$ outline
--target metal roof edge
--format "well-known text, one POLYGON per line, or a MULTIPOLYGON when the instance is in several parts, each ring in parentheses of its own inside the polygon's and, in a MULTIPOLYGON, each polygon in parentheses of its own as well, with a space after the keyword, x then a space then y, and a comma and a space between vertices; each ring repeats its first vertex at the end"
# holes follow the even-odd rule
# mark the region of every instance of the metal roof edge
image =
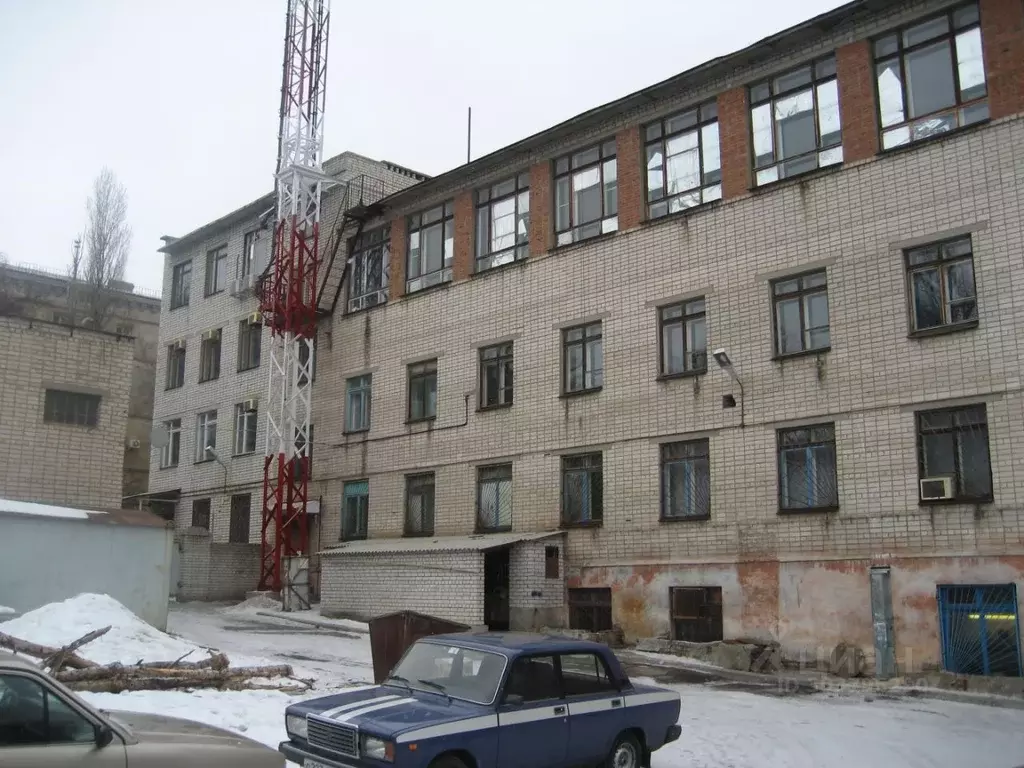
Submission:
POLYGON ((482 551, 529 541, 535 541, 566 534, 563 529, 543 532, 503 533, 486 533, 448 536, 398 537, 387 537, 363 539, 343 543, 318 551, 317 555, 326 556, 373 554, 407 554, 429 552, 472 551, 482 551), (464 544, 475 541, 477 545, 463 546, 455 546, 459 543, 464 544), (401 546, 388 545, 387 542, 402 542, 401 546))

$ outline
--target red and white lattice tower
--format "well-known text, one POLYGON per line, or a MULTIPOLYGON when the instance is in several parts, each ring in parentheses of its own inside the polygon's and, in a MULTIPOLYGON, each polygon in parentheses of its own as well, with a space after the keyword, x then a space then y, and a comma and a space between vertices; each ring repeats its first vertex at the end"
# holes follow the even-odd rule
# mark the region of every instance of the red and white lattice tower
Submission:
POLYGON ((308 554, 307 494, 309 471, 308 455, 313 361, 317 313, 317 297, 322 184, 327 180, 322 171, 323 120, 329 19, 329 0, 289 0, 286 24, 277 175, 276 180, 277 214, 271 263, 261 288, 261 314, 272 335, 267 415, 267 436, 263 492, 260 589, 278 591, 287 588, 285 569, 290 558, 308 554))

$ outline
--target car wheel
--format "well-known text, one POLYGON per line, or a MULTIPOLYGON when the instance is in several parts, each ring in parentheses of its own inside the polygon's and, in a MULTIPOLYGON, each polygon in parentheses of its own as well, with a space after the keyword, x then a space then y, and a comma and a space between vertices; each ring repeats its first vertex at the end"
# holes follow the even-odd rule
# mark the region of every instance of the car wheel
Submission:
POLYGON ((643 750, 635 736, 630 733, 623 733, 617 738, 605 763, 606 768, 641 768, 643 750))
POLYGON ((454 755, 444 755, 431 762, 429 768, 467 768, 466 764, 458 757, 454 755))

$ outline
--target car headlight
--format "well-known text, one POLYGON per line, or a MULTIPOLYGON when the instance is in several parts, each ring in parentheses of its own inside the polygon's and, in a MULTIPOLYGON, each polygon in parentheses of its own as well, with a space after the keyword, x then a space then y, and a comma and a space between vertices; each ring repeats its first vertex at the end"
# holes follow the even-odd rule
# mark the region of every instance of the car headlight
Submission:
POLYGON ((381 761, 390 762, 394 762, 394 743, 390 741, 367 735, 362 735, 361 756, 381 761))
POLYGON ((302 715, 286 714, 286 730, 288 734, 306 740, 307 738, 307 719, 302 715))

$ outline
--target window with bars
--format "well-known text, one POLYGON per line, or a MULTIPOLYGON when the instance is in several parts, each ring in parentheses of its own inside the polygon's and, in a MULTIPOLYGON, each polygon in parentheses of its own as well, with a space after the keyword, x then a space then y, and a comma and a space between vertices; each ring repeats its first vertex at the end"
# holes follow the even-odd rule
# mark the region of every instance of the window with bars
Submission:
POLYGON ((178 466, 180 458, 181 436, 181 418, 173 419, 163 422, 163 427, 167 438, 167 442, 160 450, 160 468, 169 468, 178 466))
POLYGON ((227 245, 208 251, 206 259, 205 296, 209 296, 224 291, 226 287, 227 277, 227 245))
POLYGON ((479 467, 477 473, 477 530, 488 532, 512 530, 512 464, 479 467))
POLYGON ((598 321, 590 324, 569 328, 563 330, 563 394, 573 394, 599 390, 603 385, 603 342, 602 323, 598 321))
POLYGON ((169 390, 180 388, 184 385, 185 375, 186 353, 186 346, 184 342, 177 342, 167 346, 167 362, 165 388, 169 390))
POLYGON ((976 405, 916 412, 919 479, 950 478, 953 497, 943 501, 982 502, 992 500, 992 478, 987 425, 987 406, 983 403, 976 405))
POLYGON ((341 540, 347 540, 367 539, 368 521, 368 480, 346 481, 343 490, 341 530, 341 540))
POLYGON ((248 544, 250 539, 251 511, 251 493, 232 495, 230 501, 229 536, 228 543, 248 544))
POLYGON ((570 628, 580 630, 594 632, 606 631, 613 629, 612 618, 612 597, 610 588, 568 588, 568 600, 570 628))
POLYGON ((237 367, 238 373, 260 367, 261 357, 262 333, 263 327, 258 313, 241 321, 239 325, 238 348, 238 363, 237 367))
POLYGON ((480 375, 480 408, 489 408, 512 405, 513 401, 513 342, 505 342, 500 344, 481 348, 479 353, 480 375))
POLYGON ((617 211, 618 206, 617 187, 616 142, 612 139, 599 145, 595 145, 555 160, 555 195, 556 245, 565 245, 618 230, 617 211))
POLYGON ((660 376, 667 377, 707 372, 707 336, 705 302, 704 296, 659 308, 660 344, 660 376))
POLYGON ((192 261, 189 260, 173 265, 172 272, 170 306, 171 310, 181 307, 188 306, 190 301, 192 261))
POLYGON ((99 411, 101 396, 93 394, 52 389, 45 389, 43 419, 45 423, 90 427, 98 427, 99 411))
POLYGON ((600 452, 580 455, 563 456, 561 461, 562 469, 562 524, 568 526, 601 524, 603 517, 603 458, 600 452))
POLYGON ((829 350, 831 345, 826 270, 776 280, 771 283, 773 302, 775 353, 777 357, 808 352, 829 350))
POLYGON ((201 340, 200 353, 199 382, 201 383, 214 380, 219 378, 222 346, 222 329, 215 329, 204 333, 201 340))
POLYGON ((654 219, 722 198, 721 165, 717 103, 712 101, 645 126, 647 199, 648 217, 654 219))
POLYGON ((388 297, 390 254, 390 228, 380 227, 363 233, 352 243, 351 275, 348 288, 349 292, 348 311, 353 312, 386 303, 388 297))
POLYGON ((408 407, 407 420, 411 422, 427 420, 436 418, 437 399, 437 359, 414 364, 408 366, 408 407))
POLYGON ((441 205, 408 217, 408 230, 407 293, 411 293, 452 280, 452 263, 454 251, 454 206, 452 201, 448 201, 441 205))
POLYGON ((661 444, 662 505, 662 520, 672 520, 706 518, 710 516, 710 488, 709 439, 702 439, 661 444))
POLYGON ((217 428, 217 410, 211 410, 197 414, 196 437, 196 462, 210 461, 214 459, 212 451, 216 450, 217 428))
POLYGON ((345 433, 366 432, 371 427, 372 374, 364 374, 364 375, 350 378, 346 382, 345 427, 345 433))
POLYGON ((973 327, 978 321, 978 311, 971 236, 968 235, 909 249, 905 253, 911 309, 911 332, 933 331, 942 329, 953 330, 962 327, 973 327))
POLYGON ((529 172, 523 173, 476 191, 476 271, 480 272, 526 258, 529 250, 529 172))
POLYGON ((434 472, 406 476, 406 483, 405 536, 433 536, 434 528, 435 502, 435 477, 434 472))
POLYGON ((723 641, 723 611, 721 587, 670 587, 671 618, 673 639, 679 641, 703 643, 719 641, 723 641))
POLYGON ((192 503, 191 527, 209 530, 211 521, 211 498, 194 499, 192 503))
POLYGON ((829 55, 811 63, 794 69, 749 88, 754 154, 755 185, 759 186, 842 162, 843 154, 835 55, 829 55))
POLYGON ((255 230, 244 234, 243 247, 239 260, 238 276, 242 279, 254 273, 256 250, 256 246, 259 235, 259 231, 255 230))
POLYGON ((258 407, 256 400, 235 404, 235 414, 234 455, 242 455, 255 452, 257 439, 258 407))
POLYGON ((779 505, 781 511, 824 510, 836 509, 839 505, 836 451, 834 423, 779 430, 777 436, 779 475, 779 505))
POLYGON ((978 4, 971 2, 874 40, 875 71, 882 148, 888 149, 922 140, 988 119, 989 113, 978 4))

